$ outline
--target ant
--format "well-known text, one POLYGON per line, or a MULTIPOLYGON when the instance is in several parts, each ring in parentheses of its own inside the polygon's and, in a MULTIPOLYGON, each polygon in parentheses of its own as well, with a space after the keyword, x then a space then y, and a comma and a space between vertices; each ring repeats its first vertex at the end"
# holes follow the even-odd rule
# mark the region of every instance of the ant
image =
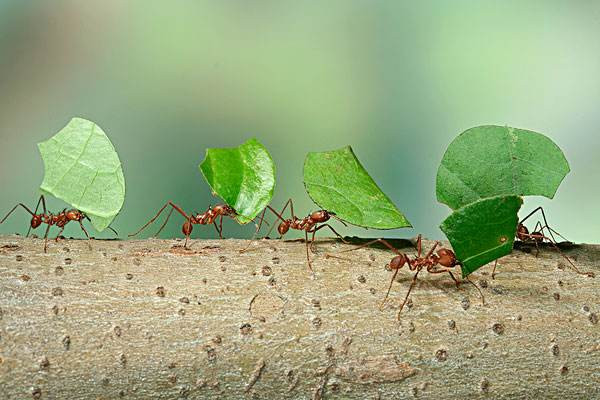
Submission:
MULTIPOLYGON (((457 260, 453 251, 449 249, 440 247, 434 255, 434 252, 441 243, 437 240, 427 253, 423 257, 422 252, 422 236, 418 235, 416 244, 417 250, 417 256, 411 259, 407 254, 401 252, 384 239, 376 239, 342 252, 354 251, 377 243, 381 243, 396 254, 386 266, 394 272, 392 276, 385 296, 379 308, 382 311, 390 292, 394 281, 400 269, 407 265, 410 271, 416 271, 412 279, 411 283, 397 314, 397 319, 400 320, 401 313, 409 298, 409 296, 416 283, 419 274, 424 268, 428 273, 435 274, 447 272, 453 280, 458 288, 460 283, 456 278, 452 272, 455 267, 463 265, 457 260)), ((484 306, 485 302, 482 292, 473 282, 466 278, 468 282, 475 286, 481 297, 484 306)), ((333 255, 327 254, 326 257, 340 258, 333 255)))
POLYGON ((155 216, 151 219, 136 232, 128 235, 130 237, 135 236, 156 220, 160 215, 168 206, 172 207, 161 227, 155 235, 156 236, 161 232, 167 223, 173 211, 176 210, 186 219, 182 226, 182 232, 186 238, 184 248, 187 248, 187 244, 193 229, 193 225, 204 225, 213 224, 218 233, 220 238, 223 239, 222 233, 223 225, 223 217, 226 216, 233 218, 237 216, 237 212, 230 206, 222 204, 217 205, 214 207, 210 206, 204 213, 195 213, 188 216, 182 209, 182 208, 170 201, 168 201, 158 212, 155 216), (218 226, 215 219, 220 218, 218 226))
MULTIPOLYGON (((295 214, 291 197, 285 204, 282 210, 278 212, 269 205, 264 209, 261 217, 261 221, 257 228, 255 235, 259 232, 261 226, 264 219, 265 211, 269 210, 281 221, 277 227, 281 239, 290 229, 304 231, 305 236, 307 263, 310 271, 313 271, 309 253, 309 249, 314 252, 313 247, 314 245, 316 232, 323 228, 327 227, 339 238, 345 243, 348 243, 332 226, 327 223, 332 217, 338 219, 344 226, 348 226, 342 220, 336 217, 335 213, 325 210, 319 210, 315 211, 303 218, 298 218, 295 214), (289 205, 290 208, 291 218, 286 219, 282 216, 289 205), (308 234, 313 234, 309 243, 308 234)), ((268 237, 275 225, 273 225, 265 237, 268 237)), ((247 247, 239 252, 243 252, 247 251, 247 247)))
MULTIPOLYGON (((86 219, 90 222, 90 218, 82 211, 76 209, 64 210, 57 214, 54 214, 47 212, 44 194, 41 195, 36 206, 35 211, 32 211, 22 203, 18 203, 0 222, 1 225, 19 206, 26 210, 32 217, 30 223, 30 227, 27 233, 28 238, 31 229, 36 229, 42 224, 47 224, 47 226, 44 237, 44 252, 47 253, 47 241, 50 227, 54 225, 61 229, 55 239, 57 243, 67 224, 72 221, 77 221, 88 240, 92 240, 84 226, 82 221, 86 219), (38 214, 38 210, 41 203, 43 210, 42 214, 38 214)), ((118 234, 111 226, 107 227, 118 236, 118 234)))
MULTIPOLYGON (((569 257, 566 256, 559 248, 554 235, 555 234, 568 242, 570 242, 556 231, 549 226, 543 208, 540 206, 531 212, 518 223, 515 238, 523 243, 533 243, 536 248, 536 258, 539 254, 539 245, 545 242, 549 243, 554 248, 558 251, 565 260, 569 263, 571 267, 576 273, 590 277, 594 277, 594 272, 582 272, 576 267, 569 257), (537 212, 541 212, 544 223, 544 226, 539 220, 535 226, 533 232, 530 233, 528 229, 524 224, 525 221, 537 212), (549 236, 544 235, 544 230, 548 230, 549 236)), ((495 278, 495 273, 498 261, 499 260, 495 260, 494 267, 491 275, 493 280, 495 278)))

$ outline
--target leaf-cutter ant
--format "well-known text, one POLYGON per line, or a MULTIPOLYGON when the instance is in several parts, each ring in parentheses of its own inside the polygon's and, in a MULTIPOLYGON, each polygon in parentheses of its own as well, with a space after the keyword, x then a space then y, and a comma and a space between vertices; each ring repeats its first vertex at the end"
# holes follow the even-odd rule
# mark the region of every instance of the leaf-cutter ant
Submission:
MULTIPOLYGON (((452 250, 445 248, 439 248, 435 255, 434 252, 441 242, 436 241, 426 254, 422 256, 422 239, 420 234, 416 241, 417 253, 417 257, 411 258, 405 253, 401 252, 384 239, 376 239, 347 250, 344 250, 339 253, 354 251, 377 243, 381 243, 396 254, 391 260, 387 266, 389 269, 394 271, 392 276, 385 296, 380 306, 382 311, 394 281, 400 269, 407 265, 410 271, 416 271, 413 277, 410 285, 398 312, 397 317, 399 321, 401 313, 409 298, 409 296, 417 281, 419 273, 424 270, 430 274, 448 273, 455 283, 458 289, 460 282, 456 278, 452 272, 454 268, 461 265, 452 250)), ((481 290, 467 277, 466 280, 474 286, 479 291, 483 304, 486 304, 481 290)), ((327 253, 326 258, 341 258, 327 253)))
POLYGON ((221 239, 223 238, 222 234, 223 224, 223 217, 227 216, 233 218, 237 217, 237 212, 230 206, 222 204, 217 205, 213 207, 211 206, 203 213, 196 213, 188 215, 184 212, 182 208, 170 201, 168 201, 158 212, 153 218, 152 218, 136 232, 127 236, 131 237, 137 235, 157 219, 168 206, 172 207, 165 220, 155 235, 156 236, 161 232, 166 225, 174 209, 186 219, 182 226, 182 232, 186 238, 184 247, 187 248, 187 244, 193 229, 193 225, 204 225, 213 224, 221 239), (217 218, 219 218, 219 224, 216 223, 217 218))
MULTIPOLYGON (((54 214, 47 212, 44 195, 41 195, 36 206, 35 211, 32 211, 22 203, 18 203, 0 222, 1 225, 18 207, 22 207, 24 209, 32 216, 29 229, 27 233, 28 238, 31 229, 35 229, 45 223, 47 226, 44 237, 44 252, 47 252, 47 242, 49 231, 51 226, 57 226, 60 230, 54 241, 58 241, 67 224, 72 221, 78 222, 82 230, 89 241, 91 239, 83 224, 83 220, 90 220, 90 218, 82 211, 76 209, 64 210, 57 214, 54 214), (43 212, 38 215, 38 210, 41 203, 43 212)), ((116 235, 119 235, 117 233, 111 226, 107 227, 116 235)))
MULTIPOLYGON (((536 248, 536 258, 539 253, 539 246, 543 243, 548 243, 559 252, 562 257, 567 261, 570 266, 576 273, 590 277, 594 277, 596 275, 592 272, 583 272, 578 269, 570 258, 561 251, 555 238, 554 234, 569 242, 566 238, 549 226, 545 214, 544 209, 540 206, 535 209, 531 212, 518 223, 515 238, 525 244, 534 244, 536 248), (524 226, 525 221, 538 212, 541 213, 544 224, 539 221, 535 225, 534 229, 531 233, 525 225, 524 226), (544 232, 548 231, 548 237, 544 232)), ((498 261, 499 260, 495 260, 492 275, 492 279, 495 279, 495 273, 498 261)))
MULTIPOLYGON (((332 217, 336 219, 346 226, 342 220, 336 217, 335 213, 325 210, 319 210, 315 211, 303 218, 298 218, 295 214, 291 197, 285 204, 282 210, 278 212, 269 205, 264 209, 261 217, 261 221, 257 228, 255 235, 259 232, 261 225, 264 220, 264 215, 268 208, 281 222, 277 225, 277 229, 280 235, 280 240, 290 229, 304 231, 305 235, 306 250, 307 264, 310 271, 313 271, 309 253, 309 249, 314 252, 313 246, 314 246, 316 232, 324 228, 328 228, 339 238, 345 243, 347 242, 332 226, 327 223, 332 217), (291 217, 287 219, 282 216, 289 205, 290 209, 291 217), (312 234, 311 240, 307 239, 309 234, 312 234)), ((274 223, 266 236, 267 238, 275 226, 274 223)), ((247 247, 239 252, 244 252, 248 250, 247 247)))

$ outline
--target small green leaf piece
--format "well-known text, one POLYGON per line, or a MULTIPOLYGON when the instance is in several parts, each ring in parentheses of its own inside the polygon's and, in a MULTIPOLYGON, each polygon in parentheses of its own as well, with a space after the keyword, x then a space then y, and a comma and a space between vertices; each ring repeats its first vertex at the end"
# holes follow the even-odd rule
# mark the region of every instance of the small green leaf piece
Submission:
POLYGON ((50 194, 62 200, 86 214, 97 231, 101 231, 108 227, 123 206, 125 194, 125 182, 120 160, 110 140, 99 126, 93 122, 80 118, 73 118, 64 128, 48 140, 38 144, 45 168, 45 176, 40 188, 43 193, 50 194))
POLYGON ((518 212, 522 204, 522 197, 508 195, 510 196, 498 196, 479 200, 455 211, 440 225, 441 230, 446 234, 458 259, 462 264, 462 274, 464 278, 482 266, 512 252, 518 221, 518 212))
POLYGON ((335 213, 338 218, 351 224, 367 228, 384 229, 393 229, 411 226, 407 219, 381 190, 357 159, 351 147, 347 146, 333 151, 307 153, 304 165, 304 184, 309 195, 316 204, 323 209, 335 213))
POLYGON ((474 127, 460 134, 449 146, 444 155, 438 170, 436 184, 437 200, 455 210, 478 199, 502 195, 538 195, 553 198, 562 180, 570 170, 568 163, 561 149, 545 135, 531 131, 507 127, 489 125, 474 127))
POLYGON ((214 193, 223 199, 227 204, 235 209, 238 214, 237 220, 240 224, 245 224, 253 220, 271 201, 275 185, 275 167, 272 159, 266 148, 257 140, 253 138, 234 148, 213 148, 207 149, 205 158, 198 167, 214 193))

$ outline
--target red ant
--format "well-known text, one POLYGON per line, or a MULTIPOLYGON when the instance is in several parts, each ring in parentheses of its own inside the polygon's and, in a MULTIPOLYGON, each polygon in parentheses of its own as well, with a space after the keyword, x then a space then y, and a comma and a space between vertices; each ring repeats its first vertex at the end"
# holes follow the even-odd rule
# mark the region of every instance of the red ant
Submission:
MULTIPOLYGON (((281 221, 277 228, 280 235, 280 240, 290 229, 304 231, 305 235, 307 262, 310 271, 313 271, 309 253, 309 249, 314 252, 313 247, 314 245, 316 232, 323 228, 327 227, 339 238, 345 243, 348 243, 334 228, 327 223, 332 217, 338 219, 344 226, 348 226, 344 222, 335 216, 335 213, 325 210, 319 210, 314 212, 303 218, 299 218, 294 214, 293 202, 291 197, 285 204, 281 212, 278 212, 269 205, 264 209, 261 217, 261 221, 257 228, 255 235, 259 232, 261 225, 264 220, 264 215, 268 208, 281 221), (286 219, 282 216, 289 204, 290 208, 291 218, 286 219), (313 235, 309 243, 308 236, 309 232, 313 235)), ((275 225, 273 225, 265 237, 268 237, 275 225)), ((239 252, 244 252, 249 248, 245 248, 239 252)))
POLYGON ((222 239, 223 219, 224 216, 228 216, 234 218, 238 213, 231 207, 227 205, 221 204, 214 207, 209 206, 209 208, 202 214, 198 213, 192 214, 188 216, 180 207, 170 201, 168 201, 158 212, 155 216, 151 219, 136 232, 127 236, 131 237, 135 236, 156 220, 165 209, 166 207, 170 206, 172 207, 163 224, 155 235, 156 236, 160 233, 167 223, 173 211, 175 210, 181 214, 186 220, 182 226, 182 231, 186 238, 184 248, 187 248, 187 244, 195 224, 204 225, 213 224, 218 233, 220 238, 222 239), (219 224, 218 226, 215 219, 220 218, 219 224))
MULTIPOLYGON (((50 227, 54 225, 61 229, 55 239, 58 243, 58 241, 67 224, 72 221, 77 221, 89 241, 91 239, 82 222, 85 219, 90 220, 88 216, 82 211, 75 209, 66 210, 66 209, 57 214, 48 213, 46 209, 45 196, 41 195, 36 206, 35 211, 32 211, 22 203, 18 203, 0 222, 0 224, 4 222, 19 206, 26 210, 32 217, 30 223, 30 227, 27 233, 28 238, 31 229, 36 229, 42 224, 47 224, 47 226, 44 237, 44 252, 47 252, 47 240, 50 228, 50 227), (41 202, 44 213, 39 214, 37 213, 41 202)), ((117 235, 119 235, 111 226, 107 227, 117 235)))
MULTIPOLYGON (((418 235, 416 246, 417 246, 417 256, 411 259, 407 254, 399 251, 384 239, 376 239, 358 246, 352 249, 342 251, 339 253, 357 250, 380 242, 396 254, 387 265, 389 269, 394 271, 385 296, 379 308, 382 310, 391 290, 392 285, 400 269, 407 265, 410 271, 416 271, 413 277, 409 288, 397 314, 398 321, 400 319, 400 315, 409 298, 409 296, 416 283, 419 273, 424 269, 430 274, 448 273, 454 281, 458 289, 460 283, 452 273, 452 269, 461 265, 452 250, 445 248, 439 248, 435 254, 433 254, 435 250, 440 244, 437 240, 429 251, 422 257, 422 240, 421 235, 418 235)), ((482 292, 473 282, 466 278, 468 282, 474 285, 480 293, 484 306, 485 302, 482 292)), ((326 257, 340 258, 333 255, 327 254, 326 257)))
MULTIPOLYGON (((590 277, 594 277, 594 272, 582 272, 576 267, 569 257, 566 256, 559 248, 554 235, 555 234, 568 242, 568 240, 549 226, 543 209, 541 206, 531 212, 518 223, 515 238, 523 243, 533 243, 536 248, 536 258, 539 253, 539 245, 545 242, 547 242, 560 253, 563 258, 569 263, 571 267, 576 273, 590 277), (524 222, 538 211, 541 212, 544 223, 543 226, 539 220, 535 226, 533 232, 530 233, 524 222), (544 235, 544 230, 548 230, 550 236, 544 235)), ((492 273, 492 279, 495 279, 495 273, 498 261, 499 260, 495 260, 494 267, 492 273)))

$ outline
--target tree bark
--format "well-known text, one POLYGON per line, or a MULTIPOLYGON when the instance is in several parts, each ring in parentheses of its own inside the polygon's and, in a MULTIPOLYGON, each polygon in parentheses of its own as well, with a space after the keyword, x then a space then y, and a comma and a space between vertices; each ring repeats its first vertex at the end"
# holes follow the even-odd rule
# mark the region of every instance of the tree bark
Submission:
MULTIPOLYGON (((478 270, 471 278, 486 296, 484 306, 475 287, 465 282, 458 289, 448 275, 422 273, 398 322, 396 315, 413 275, 401 269, 384 310, 378 310, 392 274, 384 268, 393 255, 388 250, 371 247, 339 255, 349 260, 324 257, 352 247, 327 240, 318 241, 313 256, 314 276, 307 268, 304 242, 271 240, 254 243, 246 253, 239 252, 249 241, 233 240, 192 241, 191 251, 183 249, 181 240, 93 241, 67 240, 50 244, 48 254, 44 254, 42 240, 0 236, 0 391, 2 399, 171 399, 175 398, 264 399, 533 398, 600 398, 600 338, 598 321, 600 284, 600 246, 582 245, 565 251, 582 270, 594 271, 598 277, 591 278, 574 273, 555 250, 543 248, 538 256, 519 250, 501 260, 495 280, 491 279, 491 265, 478 270)), ((415 253, 409 241, 392 242, 411 254, 415 253)))

